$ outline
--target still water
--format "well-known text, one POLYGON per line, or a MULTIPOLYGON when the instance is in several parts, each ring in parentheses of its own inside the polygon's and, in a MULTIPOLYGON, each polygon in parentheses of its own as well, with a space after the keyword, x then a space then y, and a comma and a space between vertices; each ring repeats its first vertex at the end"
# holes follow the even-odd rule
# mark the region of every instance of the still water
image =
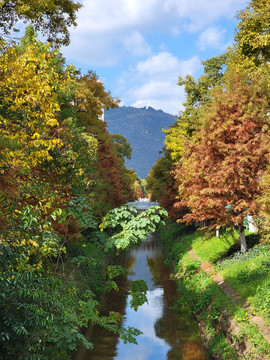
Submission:
POLYGON ((82 349, 75 355, 75 360, 193 360, 205 360, 209 359, 200 338, 196 324, 186 314, 176 313, 173 309, 176 293, 175 283, 170 277, 170 270, 164 263, 164 257, 157 237, 151 235, 141 247, 131 250, 121 258, 121 265, 126 266, 129 270, 128 278, 118 282, 120 291, 111 293, 105 303, 104 308, 108 311, 117 311, 125 315, 124 327, 135 327, 144 333, 137 338, 138 344, 125 344, 115 335, 97 327, 93 329, 89 328, 86 335, 94 344, 94 350, 90 351, 82 349), (144 279, 148 286, 148 303, 138 308, 136 313, 129 305, 130 298, 127 294, 129 281, 138 279, 144 279))

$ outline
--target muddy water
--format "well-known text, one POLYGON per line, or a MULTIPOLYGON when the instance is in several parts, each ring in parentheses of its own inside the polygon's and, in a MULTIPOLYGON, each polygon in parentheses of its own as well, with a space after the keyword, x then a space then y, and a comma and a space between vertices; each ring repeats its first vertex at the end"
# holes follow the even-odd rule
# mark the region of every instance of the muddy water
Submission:
POLYGON ((125 314, 125 318, 124 327, 135 327, 144 333, 137 338, 138 345, 134 344, 125 344, 120 340, 118 336, 99 328, 89 328, 87 336, 94 344, 94 351, 89 351, 81 349, 76 355, 75 360, 192 360, 204 360, 209 359, 204 348, 199 335, 198 330, 192 319, 185 314, 177 313, 172 309, 176 294, 176 289, 174 281, 170 277, 170 272, 168 267, 164 263, 164 259, 158 239, 152 236, 139 248, 132 250, 122 258, 122 264, 129 268, 129 272, 128 279, 120 281, 118 285, 120 289, 118 292, 111 293, 105 303, 104 308, 107 312, 113 310, 125 314), (148 286, 148 303, 140 307, 137 312, 130 308, 129 303, 130 298, 127 296, 128 288, 128 280, 136 280, 141 279, 145 280, 148 286))

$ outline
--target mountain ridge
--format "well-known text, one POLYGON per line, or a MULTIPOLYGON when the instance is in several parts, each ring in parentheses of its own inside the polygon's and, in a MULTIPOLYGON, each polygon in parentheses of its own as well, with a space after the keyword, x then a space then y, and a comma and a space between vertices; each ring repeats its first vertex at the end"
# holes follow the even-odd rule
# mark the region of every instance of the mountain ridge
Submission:
POLYGON ((131 160, 126 160, 125 165, 129 168, 134 169, 140 178, 146 178, 150 170, 160 155, 164 145, 165 134, 161 129, 165 129, 174 124, 175 120, 173 115, 166 113, 161 110, 157 110, 151 107, 136 108, 131 106, 123 106, 118 108, 105 111, 104 117, 108 127, 109 133, 113 134, 117 133, 123 135, 131 145, 133 149, 133 152, 131 160))

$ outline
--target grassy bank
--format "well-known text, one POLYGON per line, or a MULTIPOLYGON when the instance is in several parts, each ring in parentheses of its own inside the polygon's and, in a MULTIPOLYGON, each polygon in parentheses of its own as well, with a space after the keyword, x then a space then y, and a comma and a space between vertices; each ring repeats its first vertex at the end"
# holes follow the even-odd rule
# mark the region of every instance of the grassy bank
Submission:
POLYGON ((252 235, 248 237, 248 242, 254 247, 246 254, 240 254, 234 245, 236 233, 224 233, 218 238, 213 236, 206 239, 201 233, 176 223, 167 223, 166 226, 162 226, 159 231, 164 244, 168 251, 168 262, 174 261, 176 273, 178 278, 178 287, 179 297, 175 306, 180 309, 191 312, 196 318, 201 328, 208 347, 212 355, 217 359, 231 360, 245 357, 249 359, 269 359, 270 349, 269 345, 257 329, 256 325, 249 321, 249 317, 244 309, 230 300, 204 271, 200 269, 201 262, 190 257, 189 250, 195 250, 197 254, 203 261, 207 261, 213 264, 216 270, 221 272, 226 281, 247 300, 252 304, 254 313, 264 316, 265 320, 269 322, 270 274, 269 269, 270 251, 267 245, 254 245, 258 240, 252 235))

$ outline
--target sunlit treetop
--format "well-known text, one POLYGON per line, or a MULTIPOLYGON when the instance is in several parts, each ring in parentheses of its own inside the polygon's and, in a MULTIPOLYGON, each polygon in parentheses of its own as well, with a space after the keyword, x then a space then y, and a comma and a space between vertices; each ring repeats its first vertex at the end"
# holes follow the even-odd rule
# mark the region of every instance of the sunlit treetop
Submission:
POLYGON ((224 74, 226 70, 229 56, 227 51, 225 53, 202 62, 204 69, 203 75, 196 81, 192 76, 188 75, 185 78, 179 77, 178 86, 184 86, 186 96, 186 100, 184 104, 184 111, 181 112, 175 124, 168 129, 164 131, 166 134, 165 145, 167 150, 170 151, 171 155, 173 161, 179 161, 183 152, 183 142, 187 139, 195 138, 193 135, 195 130, 198 126, 201 115, 201 106, 207 103, 211 100, 211 90, 214 86, 222 83, 224 74))
POLYGON ((237 17, 240 21, 237 27, 237 32, 235 38, 236 43, 242 55, 247 58, 252 59, 257 64, 264 62, 270 61, 270 35, 269 22, 270 4, 269 0, 252 0, 248 6, 242 11, 238 13, 237 17))
POLYGON ((269 103, 269 83, 266 78, 267 72, 263 76, 257 75, 250 79, 249 74, 239 73, 232 67, 225 76, 226 83, 215 88, 212 95, 212 102, 205 106, 197 143, 190 142, 186 144, 186 151, 177 170, 177 177, 180 183, 179 189, 180 201, 175 205, 179 208, 186 207, 190 211, 183 217, 186 222, 211 220, 215 226, 232 224, 236 226, 241 225, 246 214, 257 215, 257 197, 260 193, 260 179, 267 166, 269 149, 269 119, 268 115, 269 103))
POLYGON ((57 45, 61 44, 68 45, 70 40, 68 27, 76 26, 76 13, 82 5, 78 2, 71 0, 44 0, 40 1, 34 0, 0 0, 0 39, 10 36, 14 30, 16 31, 16 26, 19 21, 23 21, 25 23, 32 23, 34 29, 46 37, 48 41, 57 45))

